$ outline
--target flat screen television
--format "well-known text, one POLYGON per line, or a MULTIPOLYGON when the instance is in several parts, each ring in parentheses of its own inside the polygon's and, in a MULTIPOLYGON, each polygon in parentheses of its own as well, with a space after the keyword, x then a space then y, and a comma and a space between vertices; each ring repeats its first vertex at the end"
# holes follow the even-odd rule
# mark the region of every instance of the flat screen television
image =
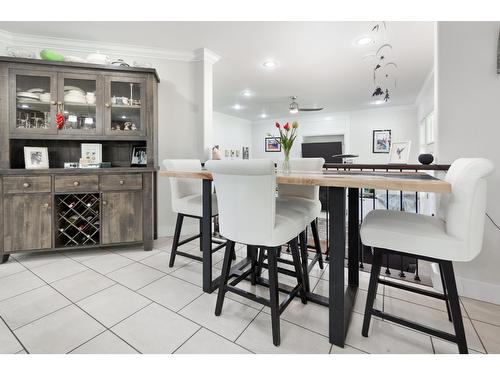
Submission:
POLYGON ((317 143, 302 143, 302 157, 307 158, 320 157, 324 158, 326 163, 342 163, 342 158, 333 158, 332 155, 338 155, 343 153, 342 148, 342 142, 319 142, 317 143))

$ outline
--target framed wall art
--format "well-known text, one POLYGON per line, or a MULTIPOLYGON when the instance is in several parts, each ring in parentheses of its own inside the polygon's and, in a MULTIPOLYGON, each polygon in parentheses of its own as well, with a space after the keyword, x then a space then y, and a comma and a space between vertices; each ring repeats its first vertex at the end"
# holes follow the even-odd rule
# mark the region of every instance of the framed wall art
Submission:
POLYGON ((265 152, 281 152, 281 145, 278 141, 276 137, 266 137, 265 140, 265 152))
POLYGON ((391 144, 391 130, 373 130, 372 145, 372 152, 375 153, 389 153, 391 144))

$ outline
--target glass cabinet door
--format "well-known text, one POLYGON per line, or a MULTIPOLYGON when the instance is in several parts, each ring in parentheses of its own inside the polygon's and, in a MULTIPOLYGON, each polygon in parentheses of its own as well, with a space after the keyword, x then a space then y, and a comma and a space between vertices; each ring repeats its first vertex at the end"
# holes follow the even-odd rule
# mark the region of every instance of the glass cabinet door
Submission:
POLYGON ((105 104, 106 108, 105 123, 105 134, 110 135, 123 137, 132 136, 144 136, 146 133, 146 128, 144 111, 145 97, 145 79, 128 77, 108 77, 106 85, 107 86, 105 104))
POLYGON ((99 77, 95 75, 67 74, 61 72, 59 80, 58 100, 59 110, 64 115, 64 125, 58 132, 62 134, 70 134, 91 135, 102 134, 102 84, 99 77))
POLYGON ((33 70, 16 70, 11 72, 11 82, 10 86, 11 94, 11 109, 10 113, 11 119, 10 123, 12 133, 29 134, 57 134, 57 129, 55 123, 57 83, 57 74, 52 72, 33 70))

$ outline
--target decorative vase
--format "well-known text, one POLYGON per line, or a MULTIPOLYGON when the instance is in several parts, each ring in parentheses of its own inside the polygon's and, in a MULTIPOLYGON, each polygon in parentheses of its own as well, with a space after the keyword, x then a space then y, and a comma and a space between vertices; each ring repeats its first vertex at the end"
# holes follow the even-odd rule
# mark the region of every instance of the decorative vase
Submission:
POLYGON ((284 157, 285 155, 282 165, 282 173, 286 175, 290 174, 291 172, 290 166, 289 157, 290 150, 284 150, 284 157))
POLYGON ((420 154, 418 158, 419 162, 424 165, 428 165, 432 163, 434 160, 434 158, 432 154, 420 154))

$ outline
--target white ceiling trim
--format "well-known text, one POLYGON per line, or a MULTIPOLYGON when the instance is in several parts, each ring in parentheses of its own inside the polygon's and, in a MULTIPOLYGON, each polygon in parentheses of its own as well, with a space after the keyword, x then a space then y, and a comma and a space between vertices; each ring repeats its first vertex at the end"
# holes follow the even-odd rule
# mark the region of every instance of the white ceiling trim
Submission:
POLYGON ((219 56, 209 50, 201 56, 195 51, 172 50, 159 48, 149 48, 141 46, 111 43, 105 43, 93 41, 62 38, 13 33, 0 29, 0 42, 12 46, 38 50, 44 48, 58 50, 63 50, 67 52, 79 54, 86 54, 93 53, 97 51, 111 55, 127 57, 137 57, 155 59, 159 59, 188 62, 199 61, 205 57, 212 59, 219 56))

